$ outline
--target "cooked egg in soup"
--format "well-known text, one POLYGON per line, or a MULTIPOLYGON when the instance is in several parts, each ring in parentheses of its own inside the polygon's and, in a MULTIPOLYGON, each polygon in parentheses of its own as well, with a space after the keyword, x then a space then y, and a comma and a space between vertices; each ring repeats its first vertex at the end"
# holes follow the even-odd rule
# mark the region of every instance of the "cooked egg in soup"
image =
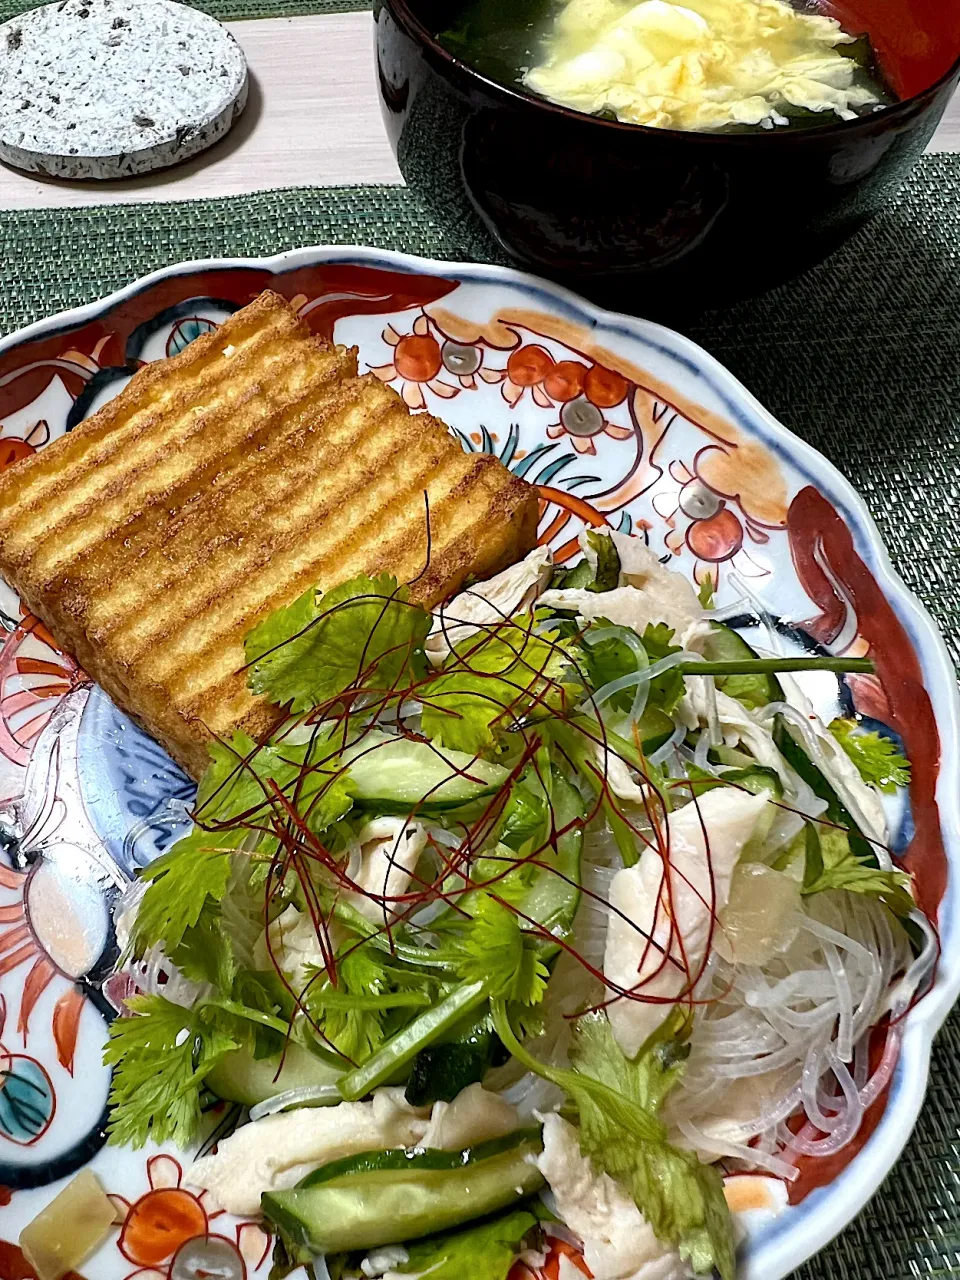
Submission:
POLYGON ((541 0, 468 0, 450 29, 438 37, 450 51, 494 79, 517 85, 564 106, 628 123, 680 130, 713 131, 771 130, 837 123, 880 109, 894 100, 883 81, 867 37, 846 31, 836 18, 809 8, 802 10, 780 0, 686 0, 682 5, 663 0, 570 0, 544 5, 541 0))

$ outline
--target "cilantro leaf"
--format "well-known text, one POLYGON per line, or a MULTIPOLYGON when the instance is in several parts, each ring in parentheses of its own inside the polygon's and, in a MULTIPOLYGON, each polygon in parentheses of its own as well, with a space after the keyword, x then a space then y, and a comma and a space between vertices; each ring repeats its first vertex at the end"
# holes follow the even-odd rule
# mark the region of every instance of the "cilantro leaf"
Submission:
POLYGON ((477 754, 496 745, 498 734, 506 730, 541 701, 554 708, 564 705, 565 696, 561 681, 569 663, 554 634, 538 637, 532 631, 530 618, 518 618, 515 625, 500 627, 483 637, 473 636, 457 645, 437 676, 422 687, 422 732, 439 744, 477 754))
MULTIPOLYGON (((383 1017, 385 1011, 353 1008, 325 1009, 324 995, 329 984, 317 981, 307 988, 307 1004, 311 1015, 322 1021, 324 1033, 341 1053, 356 1064, 362 1063, 380 1047, 384 1040, 383 1017)), ((390 989, 386 965, 373 947, 353 947, 338 960, 337 971, 339 993, 347 995, 379 996, 390 989)))
POLYGON ((225 822, 254 810, 264 802, 264 791, 252 761, 259 758, 263 764, 263 753, 257 749, 257 744, 247 734, 238 731, 227 741, 214 741, 208 747, 210 762, 199 785, 195 802, 195 811, 202 823, 225 822))
POLYGON ((684 1038, 686 1023, 682 1013, 674 1013, 658 1034, 650 1048, 635 1061, 627 1060, 615 1043, 609 1020, 604 1016, 593 1014, 580 1018, 575 1025, 571 1060, 579 1071, 623 1094, 652 1115, 657 1115, 668 1094, 681 1077, 690 1049, 684 1038))
POLYGON ((249 969, 241 969, 236 972, 229 990, 231 1007, 247 1011, 247 1017, 237 1016, 224 1021, 234 1038, 258 1060, 277 1056, 282 1053, 288 1036, 278 1028, 256 1020, 255 1015, 260 1014, 283 1021, 292 1021, 294 1015, 286 992, 282 988, 278 992, 279 980, 274 971, 256 971, 249 969))
POLYGON ((807 823, 804 839, 805 868, 801 892, 806 896, 830 890, 843 890, 878 898, 898 917, 907 918, 916 907, 910 891, 910 878, 898 870, 885 871, 876 866, 873 861, 859 856, 852 850, 848 832, 811 821, 807 823))
MULTIPOLYGON (((614 634, 596 642, 583 643, 580 648, 582 669, 591 687, 595 692, 614 680, 637 671, 637 657, 628 645, 614 634)), ((636 691, 636 687, 627 687, 612 695, 608 703, 614 710, 626 714, 632 707, 636 691)), ((599 626, 606 626, 605 621, 600 621, 599 626)))
POLYGON ((527 841, 535 837, 546 828, 549 816, 546 800, 520 780, 512 787, 508 801, 504 808, 502 826, 500 830, 499 841, 515 851, 527 841))
MULTIPOLYGON (((733 1247, 721 1176, 715 1169, 700 1162, 694 1153, 677 1149, 665 1141, 626 1143, 616 1120, 594 1094, 580 1092, 575 1099, 580 1115, 580 1144, 595 1165, 626 1187, 660 1238, 670 1239, 698 1273, 709 1273, 715 1266, 725 1277, 734 1275, 733 1247)), ((676 1038, 661 1037, 633 1063, 618 1050, 608 1019, 595 1015, 579 1021, 572 1059, 578 1072, 602 1083, 647 1115, 657 1115, 668 1093, 681 1076, 690 1048, 676 1038)), ((640 1137, 633 1124, 627 1130, 640 1137)))
POLYGON ((202 1011, 185 1009, 159 996, 137 996, 126 1002, 134 1016, 120 1016, 112 1022, 103 1056, 104 1064, 114 1068, 110 1094, 109 1138, 112 1143, 142 1147, 148 1140, 159 1142, 171 1140, 185 1147, 197 1133, 201 1117, 200 1096, 204 1079, 226 1053, 238 1045, 214 1023, 204 1019, 202 1011))
MULTIPOLYGON (((534 939, 524 936, 518 916, 487 893, 479 892, 469 902, 472 918, 455 943, 459 956, 458 974, 465 983, 485 981, 492 995, 525 1005, 534 1005, 542 1001, 550 973, 531 944, 534 939)), ((466 909, 467 899, 460 903, 466 909)))
POLYGON ((388 956, 369 944, 349 943, 337 960, 337 983, 335 987, 327 980, 323 971, 313 967, 308 968, 309 981, 304 997, 308 1010, 333 1045, 354 1064, 361 1065, 383 1045, 391 1010, 398 1008, 421 1008, 430 1005, 435 986, 427 976, 390 965, 388 956))
POLYGON ((310 742, 297 744, 281 742, 259 746, 245 733, 237 731, 228 742, 216 742, 210 746, 211 763, 198 788, 195 811, 201 825, 225 824, 243 819, 250 829, 267 829, 275 802, 271 782, 292 802, 310 829, 317 835, 341 818, 353 806, 346 779, 336 777, 336 749, 330 733, 316 735, 310 742))
POLYGON ((391 576, 383 573, 374 579, 362 574, 322 594, 316 589, 308 590, 289 605, 273 612, 247 635, 245 645, 250 689, 295 712, 310 709, 361 683, 379 689, 390 689, 406 676, 422 673, 426 666, 422 649, 431 625, 430 614, 408 602, 408 591, 391 576))
POLYGON ((194 982, 207 983, 228 994, 231 990, 237 970, 230 933, 222 925, 219 912, 207 898, 196 923, 186 928, 179 944, 169 955, 172 962, 184 977, 194 982))
POLYGON ((612 537, 594 530, 589 530, 586 535, 587 543, 597 556, 597 562, 593 581, 586 586, 591 592, 602 593, 618 588, 620 579, 621 563, 618 551, 612 537))
POLYGON ((876 732, 861 730, 854 719, 835 719, 829 726, 830 731, 856 766, 864 782, 875 786, 884 793, 894 794, 898 787, 909 785, 911 774, 910 762, 897 750, 896 744, 890 739, 876 732))
MULTIPOLYGON (((623 676, 635 673, 638 668, 637 654, 619 635, 609 635, 597 641, 591 641, 587 635, 580 647, 583 669, 589 683, 594 691, 623 676)), ((685 690, 683 675, 679 669, 668 669, 648 682, 646 706, 660 708, 667 714, 672 714, 682 698, 685 690)), ((674 631, 662 624, 648 624, 640 638, 650 664, 679 651, 682 647, 673 643, 674 631)), ((609 698, 610 706, 624 714, 630 711, 636 692, 635 686, 629 686, 609 698)), ((621 631, 603 618, 593 624, 598 628, 610 628, 621 631)))
POLYGON ((140 955, 151 946, 159 943, 170 957, 188 932, 196 927, 207 904, 219 902, 226 890, 231 870, 231 854, 247 833, 243 829, 214 834, 197 828, 141 871, 140 876, 151 883, 140 904, 131 933, 134 954, 140 955))
POLYGON ((527 1210, 515 1210, 497 1217, 454 1231, 411 1242, 407 1245, 408 1260, 395 1268, 400 1274, 430 1275, 431 1280, 461 1280, 466 1275, 472 1280, 505 1280, 525 1239, 538 1225, 535 1215, 527 1210))
POLYGON ((675 1034, 679 1017, 668 1019, 656 1041, 632 1063, 619 1050, 605 1014, 589 1015, 579 1020, 572 1058, 575 1069, 552 1067, 537 1061, 516 1038, 504 1002, 494 1000, 491 1007, 498 1035, 515 1058, 524 1066, 563 1088, 579 1115, 581 1149, 597 1169, 608 1174, 626 1188, 659 1238, 674 1245, 699 1275, 716 1269, 724 1280, 734 1279, 735 1267, 732 1226, 719 1171, 699 1161, 694 1153, 673 1147, 656 1113, 683 1070, 686 1047, 675 1034))
MULTIPOLYGON (((317 835, 342 817, 353 807, 347 782, 322 769, 308 770, 309 753, 324 754, 327 744, 258 747, 246 734, 236 732, 230 742, 212 744, 211 762, 198 789, 195 811, 201 823, 218 827, 208 831, 200 824, 139 874, 150 883, 139 909, 132 932, 135 954, 141 954, 148 946, 159 943, 171 958, 187 934, 196 929, 206 908, 222 900, 234 866, 234 856, 252 833, 269 832, 274 803, 266 784, 271 779, 295 806, 309 828, 317 835), (233 820, 244 825, 228 826, 233 820)), ((264 858, 274 851, 276 837, 261 834, 257 847, 264 858)))
MULTIPOLYGON (((650 681, 647 703, 648 707, 659 706, 665 713, 672 714, 685 694, 684 677, 679 668, 670 668, 650 681)), ((674 631, 663 623, 647 625, 641 638, 651 663, 681 651, 682 646, 673 643, 674 631)))

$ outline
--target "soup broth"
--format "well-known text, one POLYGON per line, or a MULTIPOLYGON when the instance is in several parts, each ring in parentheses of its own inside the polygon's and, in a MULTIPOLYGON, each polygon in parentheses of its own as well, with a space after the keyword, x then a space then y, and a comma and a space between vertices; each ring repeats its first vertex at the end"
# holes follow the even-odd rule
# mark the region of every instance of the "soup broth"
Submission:
POLYGON ((451 26, 437 37, 450 52, 488 77, 583 112, 629 123, 687 130, 737 132, 822 126, 872 113, 895 100, 880 72, 868 37, 847 34, 838 22, 813 10, 793 8, 779 0, 686 0, 682 5, 659 0, 466 0, 451 26))

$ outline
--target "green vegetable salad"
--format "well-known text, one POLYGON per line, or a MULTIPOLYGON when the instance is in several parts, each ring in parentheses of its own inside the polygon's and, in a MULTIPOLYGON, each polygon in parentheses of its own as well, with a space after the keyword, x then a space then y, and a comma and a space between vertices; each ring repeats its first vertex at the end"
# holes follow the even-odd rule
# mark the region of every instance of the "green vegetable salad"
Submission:
POLYGON ((894 1025, 931 968, 933 936, 888 848, 887 814, 911 776, 898 739, 845 714, 843 672, 872 670, 869 660, 780 650, 770 619, 751 606, 771 651, 757 654, 714 610, 710 584, 698 594, 636 538, 591 530, 577 566, 554 567, 545 549, 428 613, 389 575, 308 591, 247 635, 248 684, 278 709, 273 737, 216 741, 192 811, 193 829, 147 867, 123 897, 115 919, 124 968, 139 990, 112 1026, 105 1059, 112 1066, 111 1141, 199 1147, 227 1099, 242 1124, 186 1170, 185 1180, 230 1213, 262 1217, 275 1238, 274 1275, 309 1264, 320 1277, 522 1277, 735 1275, 735 1229, 724 1186, 745 1173, 767 1172, 774 1211, 803 1164, 849 1145, 895 1064, 894 1025))

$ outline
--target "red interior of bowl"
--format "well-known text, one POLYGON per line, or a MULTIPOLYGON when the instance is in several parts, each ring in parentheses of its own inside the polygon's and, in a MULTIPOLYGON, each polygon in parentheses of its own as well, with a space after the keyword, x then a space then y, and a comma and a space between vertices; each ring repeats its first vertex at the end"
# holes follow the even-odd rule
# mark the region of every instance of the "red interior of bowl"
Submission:
POLYGON ((837 18, 852 34, 869 34, 888 82, 901 98, 911 97, 929 88, 951 69, 960 57, 960 3, 956 0, 826 0, 822 10, 837 18))

